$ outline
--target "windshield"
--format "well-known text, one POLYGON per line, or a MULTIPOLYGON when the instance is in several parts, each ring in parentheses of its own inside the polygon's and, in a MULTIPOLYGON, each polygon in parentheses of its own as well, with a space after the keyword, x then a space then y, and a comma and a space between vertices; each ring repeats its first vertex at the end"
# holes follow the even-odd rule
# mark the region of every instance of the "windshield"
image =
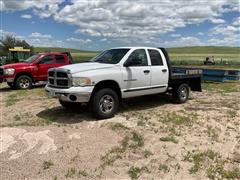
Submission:
POLYGON ((110 64, 116 64, 120 62, 120 61, 129 50, 130 49, 110 49, 112 50, 108 50, 103 52, 97 56, 91 59, 90 62, 96 62, 110 64))
POLYGON ((41 55, 39 54, 35 54, 37 55, 34 55, 23 61, 23 62, 30 63, 31 63, 41 55))

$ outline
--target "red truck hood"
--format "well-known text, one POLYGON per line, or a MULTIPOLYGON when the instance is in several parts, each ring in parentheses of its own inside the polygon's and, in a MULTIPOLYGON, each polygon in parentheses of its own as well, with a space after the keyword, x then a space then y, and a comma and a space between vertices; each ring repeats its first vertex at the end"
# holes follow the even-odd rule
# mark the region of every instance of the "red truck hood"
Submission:
POLYGON ((8 64, 1 66, 5 69, 6 68, 20 68, 25 67, 30 65, 27 63, 14 63, 12 64, 8 64))

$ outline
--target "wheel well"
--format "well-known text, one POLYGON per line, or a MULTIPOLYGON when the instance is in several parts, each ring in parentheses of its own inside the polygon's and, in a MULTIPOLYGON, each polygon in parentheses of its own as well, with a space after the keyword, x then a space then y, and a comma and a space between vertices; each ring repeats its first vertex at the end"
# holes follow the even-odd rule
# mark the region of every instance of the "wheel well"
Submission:
POLYGON ((117 93, 119 100, 120 101, 121 101, 122 96, 120 88, 117 82, 116 82, 112 80, 107 80, 99 82, 95 85, 92 95, 91 96, 91 99, 95 93, 99 90, 105 88, 109 88, 113 90, 117 93))
POLYGON ((18 73, 15 77, 14 82, 18 79, 17 78, 23 75, 29 76, 32 80, 33 82, 34 80, 32 74, 29 72, 22 72, 18 73))

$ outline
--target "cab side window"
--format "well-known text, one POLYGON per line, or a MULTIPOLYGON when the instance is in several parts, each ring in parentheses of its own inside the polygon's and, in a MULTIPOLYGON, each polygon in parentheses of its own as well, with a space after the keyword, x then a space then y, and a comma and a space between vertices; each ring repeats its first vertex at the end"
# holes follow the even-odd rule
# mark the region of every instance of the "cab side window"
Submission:
POLYGON ((163 64, 163 62, 160 54, 157 50, 153 50, 149 49, 148 51, 151 61, 151 65, 154 66, 162 66, 163 64))
POLYGON ((41 60, 41 63, 39 64, 53 64, 53 59, 52 55, 48 55, 44 56, 41 60))
POLYGON ((144 49, 138 49, 134 51, 133 51, 131 55, 129 57, 127 61, 127 63, 131 66, 148 66, 148 63, 146 53, 144 49))
POLYGON ((56 60, 56 64, 65 64, 65 59, 63 55, 55 55, 56 60))

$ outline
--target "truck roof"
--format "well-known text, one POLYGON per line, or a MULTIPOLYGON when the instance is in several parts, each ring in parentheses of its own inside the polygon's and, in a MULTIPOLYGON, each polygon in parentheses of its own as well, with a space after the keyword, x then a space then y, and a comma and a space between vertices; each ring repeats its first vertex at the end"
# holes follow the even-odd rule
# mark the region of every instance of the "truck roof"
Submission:
POLYGON ((115 47, 110 49, 122 49, 126 48, 130 49, 135 48, 137 49, 140 48, 138 49, 143 48, 156 49, 160 49, 158 47, 154 47, 142 46, 128 46, 124 47, 115 47))
POLYGON ((64 54, 68 52, 42 52, 38 54, 44 54, 42 55, 49 54, 64 54))

